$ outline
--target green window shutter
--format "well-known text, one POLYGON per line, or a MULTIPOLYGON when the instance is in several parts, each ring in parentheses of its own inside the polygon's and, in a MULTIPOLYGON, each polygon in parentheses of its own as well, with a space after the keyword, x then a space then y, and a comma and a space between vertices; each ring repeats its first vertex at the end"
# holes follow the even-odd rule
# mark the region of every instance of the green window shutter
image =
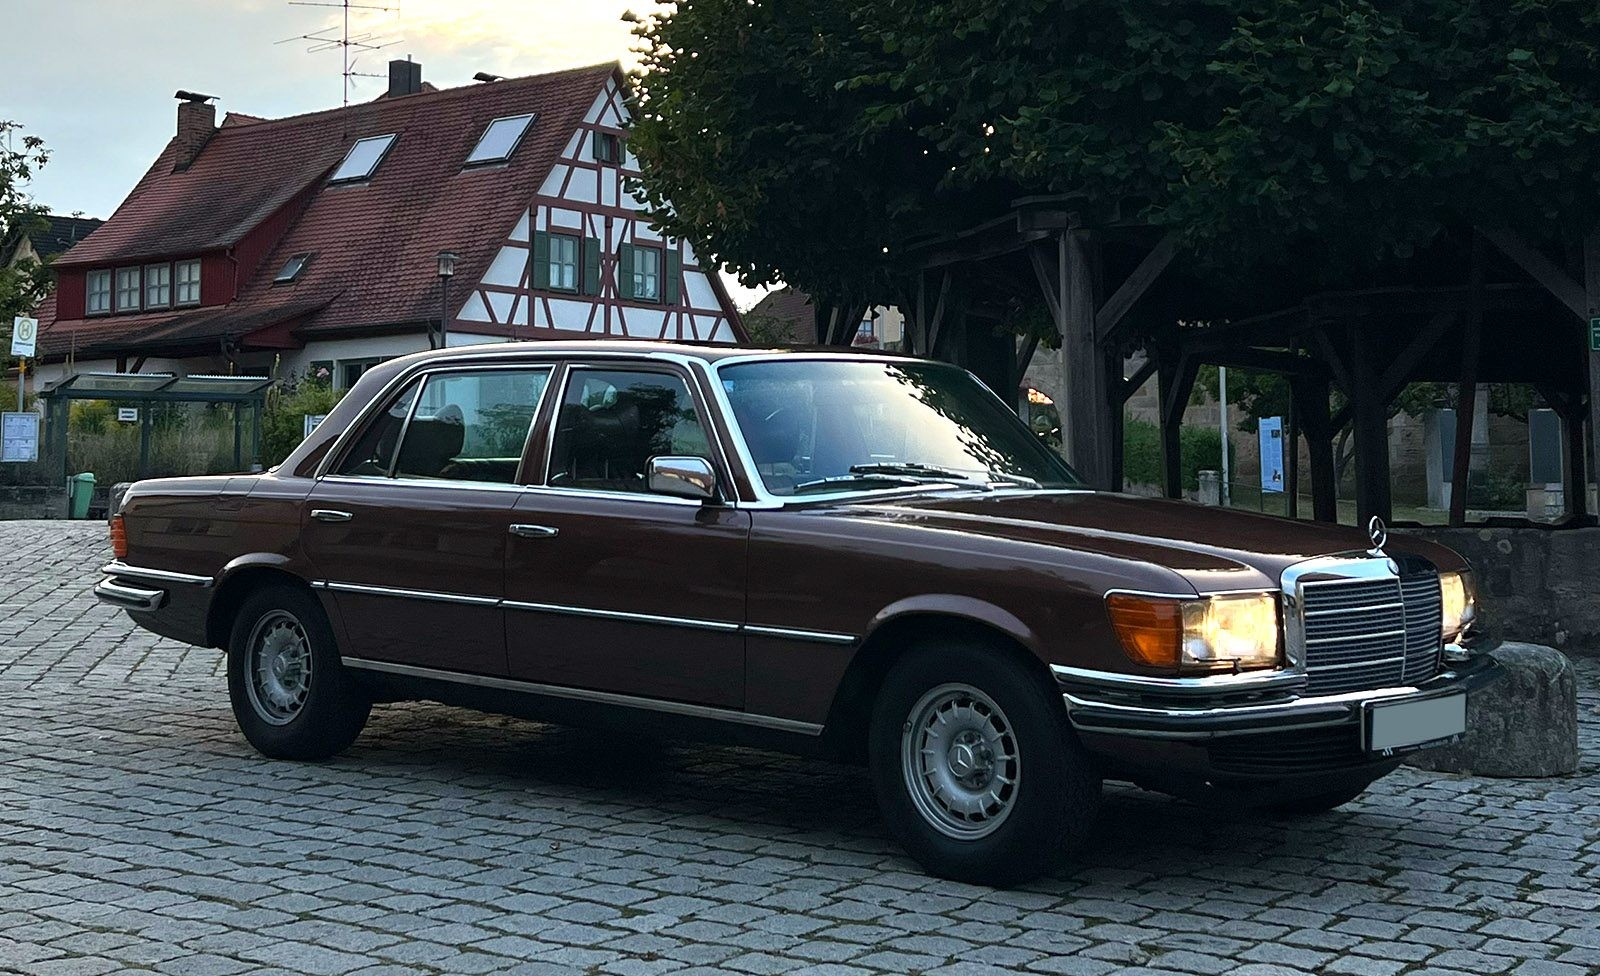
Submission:
POLYGON ((533 287, 539 289, 548 289, 550 284, 550 235, 546 232, 534 232, 533 237, 533 287))
POLYGON ((664 270, 665 279, 662 290, 665 304, 670 305, 677 305, 680 300, 680 280, 682 273, 682 258, 678 249, 669 245, 665 255, 664 270))
POLYGON ((583 294, 600 295, 600 272, 601 254, 600 243, 598 239, 585 237, 583 241, 582 250, 582 266, 581 273, 583 294))
POLYGON ((618 283, 618 296, 624 299, 630 299, 634 298, 633 289, 633 245, 627 243, 620 245, 617 275, 618 283))

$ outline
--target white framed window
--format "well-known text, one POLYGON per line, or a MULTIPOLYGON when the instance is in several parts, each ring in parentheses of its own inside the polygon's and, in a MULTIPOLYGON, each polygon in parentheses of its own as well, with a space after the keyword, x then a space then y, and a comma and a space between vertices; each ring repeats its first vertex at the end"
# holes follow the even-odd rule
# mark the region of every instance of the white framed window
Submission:
POLYGON ((513 153, 534 117, 531 113, 517 116, 495 119, 489 124, 466 160, 467 166, 506 160, 513 153))
POLYGON ((86 277, 85 298, 85 314, 103 314, 111 312, 112 292, 112 272, 108 270, 89 271, 86 277))
POLYGON ((579 239, 573 236, 552 233, 549 237, 549 288, 577 291, 579 268, 579 239))
POLYGON ((171 303, 171 266, 166 263, 147 265, 144 270, 144 303, 146 308, 168 307, 171 303))
POLYGON ((330 182, 334 183, 359 181, 369 179, 394 142, 396 137, 393 133, 360 139, 353 144, 342 162, 330 178, 330 182))
POLYGON ((176 305, 189 305, 198 304, 201 299, 200 277, 201 263, 198 259, 192 259, 174 263, 174 273, 175 287, 174 296, 176 305))
POLYGON ((662 253, 659 248, 635 245, 630 250, 630 259, 631 267, 624 269, 631 275, 631 286, 628 297, 643 301, 661 301, 661 273, 662 253))
POLYGON ((116 298, 115 309, 119 312, 137 310, 141 308, 141 269, 137 267, 116 269, 116 298))
POLYGON ((292 256, 287 260, 274 279, 274 283, 285 283, 294 281, 305 267, 312 255, 308 253, 301 253, 292 256))

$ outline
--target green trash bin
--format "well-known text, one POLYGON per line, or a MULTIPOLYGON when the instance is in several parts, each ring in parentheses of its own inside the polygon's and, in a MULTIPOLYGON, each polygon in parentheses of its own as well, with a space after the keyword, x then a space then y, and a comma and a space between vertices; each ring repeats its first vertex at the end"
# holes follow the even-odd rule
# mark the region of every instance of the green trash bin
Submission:
POLYGON ((87 518, 90 505, 96 481, 94 474, 86 472, 73 475, 69 480, 70 512, 70 519, 83 519, 87 518))

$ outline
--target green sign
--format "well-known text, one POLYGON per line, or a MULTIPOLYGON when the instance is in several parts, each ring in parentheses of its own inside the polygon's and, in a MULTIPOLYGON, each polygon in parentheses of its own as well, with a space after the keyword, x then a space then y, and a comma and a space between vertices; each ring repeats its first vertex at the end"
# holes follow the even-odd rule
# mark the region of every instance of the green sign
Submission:
POLYGON ((1590 350, 1594 352, 1600 352, 1600 317, 1589 319, 1589 342, 1590 350))

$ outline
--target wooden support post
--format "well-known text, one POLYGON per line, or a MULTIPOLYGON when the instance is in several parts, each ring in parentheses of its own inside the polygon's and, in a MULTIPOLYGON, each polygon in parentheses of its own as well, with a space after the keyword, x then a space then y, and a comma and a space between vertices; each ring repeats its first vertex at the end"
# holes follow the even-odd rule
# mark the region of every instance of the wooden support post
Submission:
POLYGON ((1449 525, 1456 528, 1464 525, 1468 495, 1477 380, 1480 362, 1483 309, 1485 239, 1482 234, 1474 233, 1469 274, 1469 305, 1463 336, 1463 352, 1459 378, 1449 520, 1449 525))
POLYGON ((1584 421, 1586 412, 1578 401, 1573 401, 1561 415, 1565 435, 1564 468, 1564 490, 1567 497, 1567 508, 1569 515, 1576 519, 1583 519, 1587 514, 1587 483, 1584 459, 1587 446, 1584 421))
POLYGON ((149 460, 152 430, 153 429, 151 414, 153 403, 144 401, 140 406, 140 437, 138 471, 141 480, 149 477, 149 460))
POLYGON ((1097 300, 1087 242, 1079 234, 1063 233, 1058 240, 1060 327, 1067 399, 1063 428, 1068 460, 1093 487, 1102 490, 1113 490, 1112 455, 1113 428, 1104 351, 1096 331, 1097 300))
POLYGON ((1106 406, 1109 412, 1110 435, 1109 442, 1109 490, 1119 492, 1124 489, 1125 474, 1124 441, 1125 399, 1123 392, 1122 357, 1112 354, 1104 357, 1106 373, 1105 385, 1106 406))
POLYGON ((1298 518, 1298 490, 1299 486, 1298 443, 1298 419, 1295 398, 1291 395, 1288 408, 1283 439, 1285 467, 1286 517, 1293 519, 1298 518))
POLYGON ((1187 355, 1180 355, 1174 363, 1163 363, 1158 373, 1160 415, 1159 420, 1160 438, 1160 456, 1163 492, 1167 498, 1181 498, 1183 493, 1181 454, 1181 427, 1183 415, 1198 374, 1198 361, 1187 355))
POLYGON ((1330 416, 1328 379, 1305 376, 1290 377, 1295 419, 1306 440, 1312 488, 1313 518, 1319 522, 1337 522, 1337 500, 1333 442, 1336 429, 1330 416))

